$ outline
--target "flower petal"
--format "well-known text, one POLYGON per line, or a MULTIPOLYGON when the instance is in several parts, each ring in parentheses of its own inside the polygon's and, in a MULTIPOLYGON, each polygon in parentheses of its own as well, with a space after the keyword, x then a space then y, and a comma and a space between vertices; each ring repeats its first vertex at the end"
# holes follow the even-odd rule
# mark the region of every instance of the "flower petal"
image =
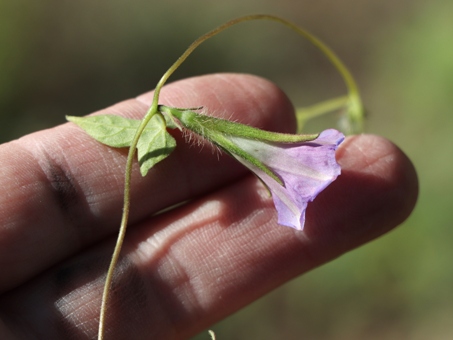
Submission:
POLYGON ((335 152, 338 146, 344 139, 344 135, 336 130, 331 129, 323 131, 314 141, 295 143, 271 143, 247 139, 241 137, 229 136, 230 140, 243 150, 262 162, 284 182, 284 187, 263 171, 245 160, 235 155, 238 160, 253 171, 270 189, 278 214, 278 223, 287 226, 300 230, 304 228, 305 212, 308 202, 312 201, 326 187, 337 178, 341 170, 335 158, 335 152))

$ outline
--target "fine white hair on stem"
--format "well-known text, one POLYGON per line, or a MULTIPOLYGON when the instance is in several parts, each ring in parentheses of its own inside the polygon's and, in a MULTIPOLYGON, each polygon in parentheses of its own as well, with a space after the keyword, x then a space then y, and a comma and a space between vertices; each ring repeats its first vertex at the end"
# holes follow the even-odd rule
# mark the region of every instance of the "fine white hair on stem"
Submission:
POLYGON ((200 112, 203 116, 210 117, 214 117, 214 116, 218 119, 227 120, 231 122, 240 123, 239 119, 237 117, 238 115, 234 112, 222 110, 213 110, 209 111, 205 108, 203 106, 203 108, 200 112))
POLYGON ((189 130, 184 128, 182 131, 182 135, 185 141, 189 146, 190 147, 197 147, 200 149, 200 153, 204 148, 205 146, 209 146, 211 148, 212 154, 217 156, 218 160, 222 154, 222 149, 204 136, 199 134, 197 134, 189 130))

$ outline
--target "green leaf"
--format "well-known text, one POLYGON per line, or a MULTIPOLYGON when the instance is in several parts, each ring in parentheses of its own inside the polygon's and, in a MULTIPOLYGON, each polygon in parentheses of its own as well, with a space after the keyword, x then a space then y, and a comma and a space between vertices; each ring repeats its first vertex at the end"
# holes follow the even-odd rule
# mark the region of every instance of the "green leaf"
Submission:
POLYGON ((155 114, 150 121, 141 135, 137 145, 139 164, 140 162, 140 172, 144 177, 153 166, 167 157, 176 147, 176 140, 167 132, 164 118, 159 114, 155 114))
POLYGON ((136 131, 141 121, 126 118, 114 115, 96 115, 98 116, 77 117, 71 116, 67 116, 66 119, 76 124, 92 137, 98 141, 109 146, 120 148, 130 146, 136 131))
MULTIPOLYGON (((67 116, 67 120, 76 124, 92 137, 98 141, 109 146, 118 148, 130 146, 141 121, 122 117, 114 115, 98 115, 94 116, 81 117, 67 116)), ((172 136, 167 132, 165 122, 161 115, 155 114, 147 125, 141 135, 137 145, 141 176, 145 176, 153 166, 164 159, 173 151, 176 146, 176 142, 172 136)))

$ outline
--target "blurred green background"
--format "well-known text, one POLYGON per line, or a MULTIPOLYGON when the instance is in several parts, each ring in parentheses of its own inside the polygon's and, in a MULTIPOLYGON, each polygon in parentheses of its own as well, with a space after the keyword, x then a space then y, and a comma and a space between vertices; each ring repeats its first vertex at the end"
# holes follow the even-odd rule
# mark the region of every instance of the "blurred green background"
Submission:
MULTIPOLYGON (((420 178, 420 197, 415 211, 409 220, 392 233, 329 264, 291 282, 213 327, 220 339, 453 339, 453 201, 450 197, 453 189, 453 19, 453 2, 441 0, 422 1, 316 0, 236 0, 220 2, 204 0, 140 1, 98 0, 62 1, 0 0, 0 142, 6 142, 29 132, 63 123, 65 115, 83 115, 152 89, 162 74, 192 40, 208 30, 231 18, 250 13, 267 13, 283 16, 301 25, 318 36, 336 51, 357 78, 368 112, 367 131, 388 137, 401 147, 415 163, 420 178)), ((271 79, 287 91, 296 105, 311 105, 321 100, 346 93, 344 85, 335 71, 313 47, 290 31, 271 22, 253 22, 234 28, 203 45, 170 80, 212 72, 249 72, 271 79)), ((209 339, 206 331, 194 339, 209 339)))

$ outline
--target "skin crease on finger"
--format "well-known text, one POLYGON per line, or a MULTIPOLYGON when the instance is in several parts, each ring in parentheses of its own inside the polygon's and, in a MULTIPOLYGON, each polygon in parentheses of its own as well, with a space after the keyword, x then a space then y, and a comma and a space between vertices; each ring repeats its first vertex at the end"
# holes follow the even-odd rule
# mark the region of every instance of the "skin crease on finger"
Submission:
MULTIPOLYGON (((250 176, 200 199, 140 223, 129 229, 110 304, 107 339, 140 338, 184 339, 202 330, 290 279, 326 262, 388 231, 403 221, 413 209, 417 195, 417 180, 414 168, 405 155, 390 142, 378 136, 362 135, 348 138, 338 150, 337 157, 342 167, 342 175, 308 206, 306 229, 301 232, 277 225, 275 209, 267 192, 259 181, 250 176)), ((38 308, 41 317, 46 313, 51 316, 43 324, 36 312, 22 315, 37 333, 53 331, 56 336, 71 334, 74 339, 93 338, 97 328, 96 314, 102 283, 99 264, 92 260, 108 259, 113 240, 104 244, 50 271, 29 284, 13 292, 2 301, 2 315, 13 315, 38 308)))

